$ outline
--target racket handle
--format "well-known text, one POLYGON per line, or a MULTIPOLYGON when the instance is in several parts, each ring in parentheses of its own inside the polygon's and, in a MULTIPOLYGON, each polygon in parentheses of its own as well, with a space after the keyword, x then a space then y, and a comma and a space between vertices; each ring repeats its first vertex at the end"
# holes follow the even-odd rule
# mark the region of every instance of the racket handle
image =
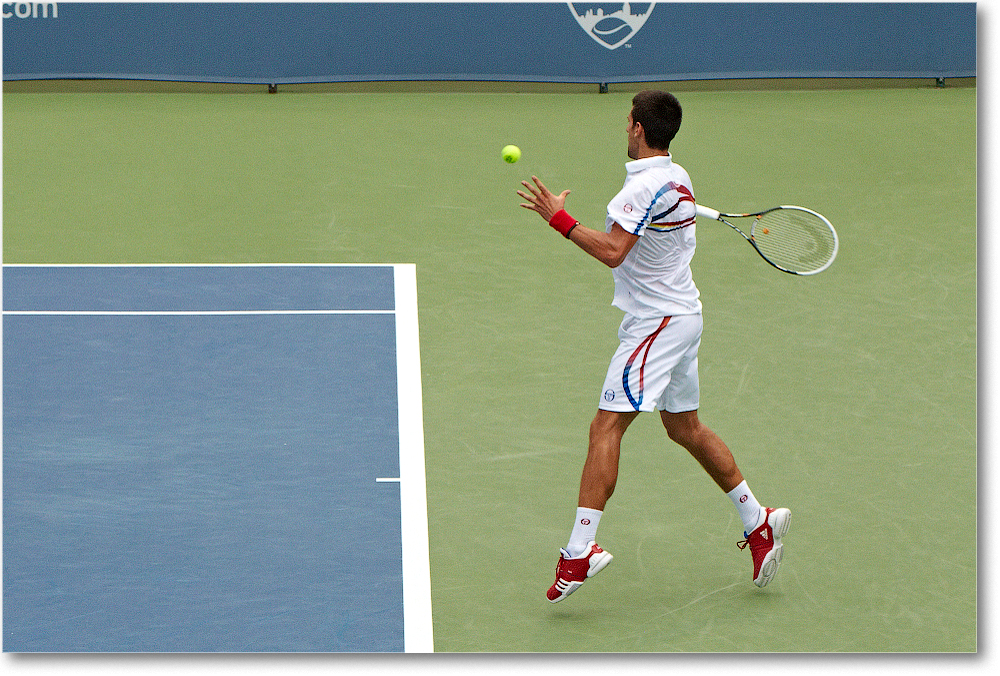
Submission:
POLYGON ((696 213, 698 217, 703 217, 708 218, 714 220, 719 220, 721 213, 718 211, 702 205, 696 203, 696 213))

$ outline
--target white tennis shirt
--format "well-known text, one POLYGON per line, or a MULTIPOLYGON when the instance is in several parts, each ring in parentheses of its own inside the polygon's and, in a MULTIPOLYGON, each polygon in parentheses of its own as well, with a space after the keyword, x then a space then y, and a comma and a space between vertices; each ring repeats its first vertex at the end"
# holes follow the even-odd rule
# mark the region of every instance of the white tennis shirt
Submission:
POLYGON ((622 264, 612 270, 615 286, 613 305, 638 318, 648 318, 701 313, 702 304, 689 266, 696 248, 695 227, 696 206, 690 178, 685 170, 668 156, 655 156, 626 163, 626 176, 623 188, 607 205, 606 231, 610 232, 615 222, 629 232, 640 236, 622 264))

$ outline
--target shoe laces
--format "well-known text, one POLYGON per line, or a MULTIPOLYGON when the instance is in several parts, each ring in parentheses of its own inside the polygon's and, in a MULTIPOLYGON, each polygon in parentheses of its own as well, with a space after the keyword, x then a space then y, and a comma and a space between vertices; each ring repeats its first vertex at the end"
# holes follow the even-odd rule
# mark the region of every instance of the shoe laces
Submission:
POLYGON ((772 545, 771 538, 763 539, 758 532, 760 528, 752 533, 748 533, 744 531, 744 539, 736 543, 739 550, 744 550, 748 545, 756 558, 762 551, 769 551, 772 545))

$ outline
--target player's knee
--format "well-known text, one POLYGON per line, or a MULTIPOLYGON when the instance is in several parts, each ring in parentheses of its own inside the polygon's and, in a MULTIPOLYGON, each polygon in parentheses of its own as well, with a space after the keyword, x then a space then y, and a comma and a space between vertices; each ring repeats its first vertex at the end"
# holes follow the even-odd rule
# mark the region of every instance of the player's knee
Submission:
POLYGON ((606 420, 599 415, 595 416, 590 425, 589 432, 589 436, 591 444, 605 438, 611 433, 612 429, 608 424, 606 420))
POLYGON ((695 436, 689 427, 669 427, 667 430, 668 437, 674 442, 682 446, 687 447, 693 443, 695 436))
POLYGON ((663 420, 665 428, 669 438, 676 443, 687 448, 692 445, 696 444, 702 433, 703 426, 696 416, 664 416, 663 420))
POLYGON ((637 414, 624 414, 606 411, 602 410, 598 410, 590 425, 589 433, 591 442, 609 439, 620 439, 624 434, 631 422, 637 414))

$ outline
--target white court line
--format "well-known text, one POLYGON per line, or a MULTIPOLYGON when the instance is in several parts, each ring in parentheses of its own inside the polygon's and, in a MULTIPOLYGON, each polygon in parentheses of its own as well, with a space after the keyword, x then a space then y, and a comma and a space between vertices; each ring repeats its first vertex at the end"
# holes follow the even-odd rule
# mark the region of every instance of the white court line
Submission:
POLYGON ((432 619, 424 446, 416 273, 415 264, 394 265, 396 321, 396 339, 400 458, 400 480, 404 630, 404 652, 434 652, 432 619))

